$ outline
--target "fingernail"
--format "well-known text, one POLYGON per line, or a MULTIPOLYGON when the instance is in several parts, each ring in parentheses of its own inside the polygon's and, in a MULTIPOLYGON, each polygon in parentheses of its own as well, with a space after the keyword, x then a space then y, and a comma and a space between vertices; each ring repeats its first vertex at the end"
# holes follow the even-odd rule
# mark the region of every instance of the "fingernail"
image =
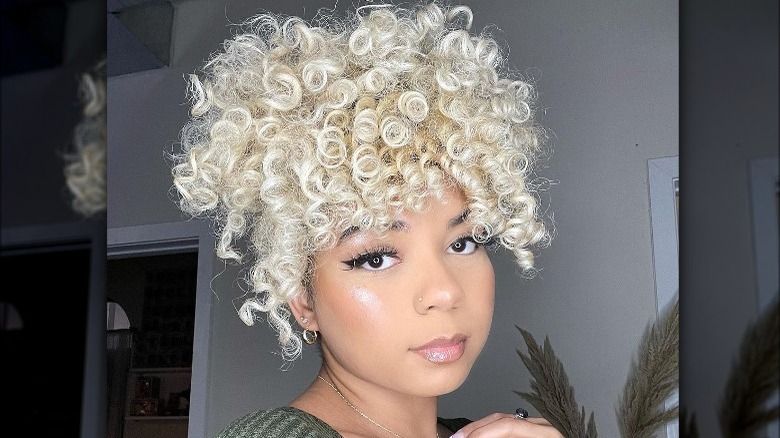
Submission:
POLYGON ((463 438, 464 436, 462 432, 460 431, 459 431, 449 437, 452 438, 463 438))

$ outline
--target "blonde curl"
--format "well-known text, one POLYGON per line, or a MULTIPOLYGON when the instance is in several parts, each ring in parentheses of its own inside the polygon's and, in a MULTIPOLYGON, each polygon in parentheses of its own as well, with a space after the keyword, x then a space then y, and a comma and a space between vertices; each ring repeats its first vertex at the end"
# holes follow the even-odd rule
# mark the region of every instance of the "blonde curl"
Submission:
POLYGON ((454 183, 465 195, 474 237, 481 242, 497 242, 513 252, 523 273, 534 274, 534 250, 550 242, 533 181, 544 142, 544 131, 534 124, 534 88, 517 75, 501 70, 505 53, 487 34, 471 35, 472 10, 432 3, 410 10, 388 5, 374 5, 353 10, 347 18, 321 17, 311 22, 262 14, 248 20, 242 30, 209 59, 199 74, 190 75, 191 117, 180 133, 181 151, 174 155, 172 174, 181 209, 193 215, 212 217, 218 237, 217 256, 248 264, 250 292, 236 305, 240 320, 251 326, 263 315, 277 333, 284 359, 297 358, 303 346, 290 321, 289 300, 308 291, 314 253, 331 248, 347 228, 387 230, 400 210, 421 210, 429 197, 442 197, 454 183))
POLYGON ((65 165, 64 172, 66 184, 71 194, 71 206, 74 211, 87 217, 105 212, 106 205, 106 61, 103 57, 89 72, 84 73, 80 79, 78 92, 82 105, 82 118, 73 131, 73 151, 65 155, 65 165))

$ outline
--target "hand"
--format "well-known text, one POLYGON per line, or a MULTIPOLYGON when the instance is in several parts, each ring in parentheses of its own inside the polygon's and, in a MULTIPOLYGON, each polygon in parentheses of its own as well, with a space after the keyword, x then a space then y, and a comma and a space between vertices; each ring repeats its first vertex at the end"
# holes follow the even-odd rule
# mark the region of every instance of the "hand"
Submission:
POLYGON ((495 413, 471 423, 461 429, 450 437, 453 438, 564 438, 562 434, 556 429, 546 420, 540 417, 531 417, 524 419, 519 418, 513 414, 501 413, 495 413))

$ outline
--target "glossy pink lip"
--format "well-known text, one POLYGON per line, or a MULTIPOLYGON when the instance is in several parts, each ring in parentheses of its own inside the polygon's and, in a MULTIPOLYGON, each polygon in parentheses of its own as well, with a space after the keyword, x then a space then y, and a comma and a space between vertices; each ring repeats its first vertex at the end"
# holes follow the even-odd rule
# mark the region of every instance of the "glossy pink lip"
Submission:
POLYGON ((453 362, 457 360, 463 355, 465 347, 466 336, 462 334, 458 333, 449 338, 442 337, 433 340, 419 347, 412 348, 411 351, 420 355, 428 361, 439 364, 444 364, 453 362))

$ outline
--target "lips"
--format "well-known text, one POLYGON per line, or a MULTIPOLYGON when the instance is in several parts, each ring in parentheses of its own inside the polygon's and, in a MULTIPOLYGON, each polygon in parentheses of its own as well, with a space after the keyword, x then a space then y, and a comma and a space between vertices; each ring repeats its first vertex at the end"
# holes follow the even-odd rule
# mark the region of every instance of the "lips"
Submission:
POLYGON ((410 350, 421 356, 432 363, 441 364, 451 363, 459 359, 463 354, 465 347, 466 336, 462 334, 456 334, 451 337, 443 337, 435 339, 421 346, 413 348, 410 350))

